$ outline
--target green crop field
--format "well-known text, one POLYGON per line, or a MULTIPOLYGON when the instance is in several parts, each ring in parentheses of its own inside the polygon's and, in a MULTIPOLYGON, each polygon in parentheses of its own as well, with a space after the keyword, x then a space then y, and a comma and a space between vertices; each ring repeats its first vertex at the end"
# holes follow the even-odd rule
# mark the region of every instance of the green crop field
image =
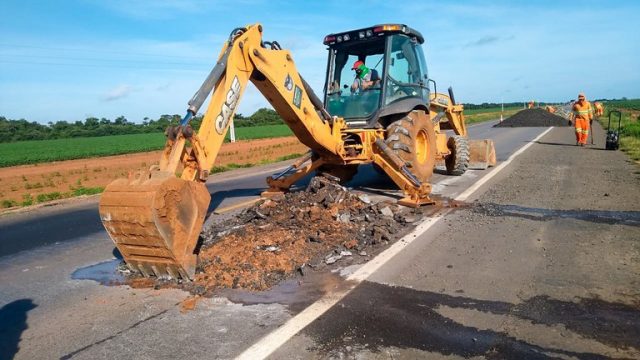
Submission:
MULTIPOLYGON (((236 138, 238 140, 258 139, 265 138, 283 137, 288 136, 292 136, 293 134, 289 127, 283 123, 278 125, 267 125, 247 127, 239 127, 235 128, 236 138)), ((229 134, 227 134, 227 142, 229 139, 229 134)))
MULTIPOLYGON (((9 143, 0 143, 0 167, 56 161, 95 157, 141 152, 159 150, 163 148, 166 139, 162 133, 150 133, 146 134, 118 135, 101 137, 77 138, 50 140, 24 141, 9 143)), ((271 125, 236 128, 236 139, 254 139, 289 136, 293 133, 285 124, 280 125, 271 125)))
POLYGON ((501 113, 505 119, 523 109, 519 106, 517 107, 505 107, 503 113, 501 107, 488 108, 482 109, 464 110, 465 118, 467 124, 470 124, 498 119, 499 120, 501 113))
POLYGON ((162 148, 165 139, 163 133, 120 135, 100 137, 47 140, 24 141, 0 144, 0 167, 65 160, 140 152, 155 150, 162 148))
MULTIPOLYGON (((487 108, 479 109, 466 109, 464 110, 465 116, 487 113, 498 113, 502 110, 500 106, 496 107, 487 108)), ((509 111, 518 110, 522 110, 524 106, 505 106, 504 109, 505 112, 509 111)))
POLYGON ((640 99, 631 99, 627 100, 612 100, 603 102, 607 109, 618 109, 627 110, 640 111, 640 99))

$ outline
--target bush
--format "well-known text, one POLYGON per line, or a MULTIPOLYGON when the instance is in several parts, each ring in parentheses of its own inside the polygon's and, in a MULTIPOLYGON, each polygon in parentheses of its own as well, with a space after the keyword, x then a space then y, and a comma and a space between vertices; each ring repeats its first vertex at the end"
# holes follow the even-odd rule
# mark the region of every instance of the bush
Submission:
POLYGON ((55 200, 60 199, 64 196, 59 192, 52 192, 50 193, 45 193, 37 195, 36 199, 38 203, 40 203, 55 200))
POLYGON ((104 191, 104 187, 96 187, 88 188, 84 187, 81 187, 73 189, 72 194, 75 196, 88 195, 92 195, 101 193, 104 191))
POLYGON ((23 202, 20 204, 23 206, 28 206, 33 205, 33 201, 34 202, 32 195, 31 197, 31 194, 24 194, 23 197, 23 202))
POLYGON ((18 206, 18 204, 17 202, 13 200, 9 200, 5 199, 6 200, 2 200, 2 201, 0 204, 2 208, 8 208, 18 206))

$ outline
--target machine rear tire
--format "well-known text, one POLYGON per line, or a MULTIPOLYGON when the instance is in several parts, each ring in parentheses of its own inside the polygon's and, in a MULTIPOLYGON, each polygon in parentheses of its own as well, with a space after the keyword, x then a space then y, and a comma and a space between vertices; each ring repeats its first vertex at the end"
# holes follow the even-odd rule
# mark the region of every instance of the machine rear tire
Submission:
POLYGON ((401 119, 394 122, 388 126, 385 136, 385 142, 392 150, 397 155, 404 161, 411 172, 422 182, 429 180, 433 173, 435 163, 436 139, 434 128, 432 123, 428 115, 422 111, 413 111, 401 119))
POLYGON ((467 170, 470 158, 469 145, 467 139, 458 135, 450 136, 447 142, 447 146, 451 153, 445 157, 445 163, 448 176, 449 175, 460 176, 464 174, 467 170))

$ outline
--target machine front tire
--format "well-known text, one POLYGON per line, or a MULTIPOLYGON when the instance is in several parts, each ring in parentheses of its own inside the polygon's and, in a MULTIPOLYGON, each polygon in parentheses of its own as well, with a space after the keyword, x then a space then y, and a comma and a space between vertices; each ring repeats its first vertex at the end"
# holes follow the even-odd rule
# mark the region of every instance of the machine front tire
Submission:
POLYGON ((403 160, 411 172, 422 182, 427 182, 431 177, 433 173, 435 163, 436 141, 435 131, 432 123, 428 115, 423 111, 416 110, 411 112, 401 119, 394 122, 388 126, 385 136, 385 142, 392 150, 397 155, 403 160))
POLYGON ((469 145, 466 138, 458 135, 450 136, 447 142, 447 146, 451 153, 445 157, 445 163, 448 176, 449 175, 460 176, 464 174, 467 170, 470 158, 469 145))

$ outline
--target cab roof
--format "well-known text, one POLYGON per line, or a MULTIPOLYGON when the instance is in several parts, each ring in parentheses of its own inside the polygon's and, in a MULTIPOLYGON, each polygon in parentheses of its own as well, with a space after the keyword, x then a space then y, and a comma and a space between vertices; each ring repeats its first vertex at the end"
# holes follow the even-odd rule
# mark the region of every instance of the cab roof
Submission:
POLYGON ((376 37, 399 33, 407 35, 416 38, 420 44, 424 44, 424 39, 421 33, 414 29, 404 24, 381 24, 365 28, 330 34, 325 37, 323 43, 326 45, 332 45, 346 43, 359 40, 367 40, 376 37))

